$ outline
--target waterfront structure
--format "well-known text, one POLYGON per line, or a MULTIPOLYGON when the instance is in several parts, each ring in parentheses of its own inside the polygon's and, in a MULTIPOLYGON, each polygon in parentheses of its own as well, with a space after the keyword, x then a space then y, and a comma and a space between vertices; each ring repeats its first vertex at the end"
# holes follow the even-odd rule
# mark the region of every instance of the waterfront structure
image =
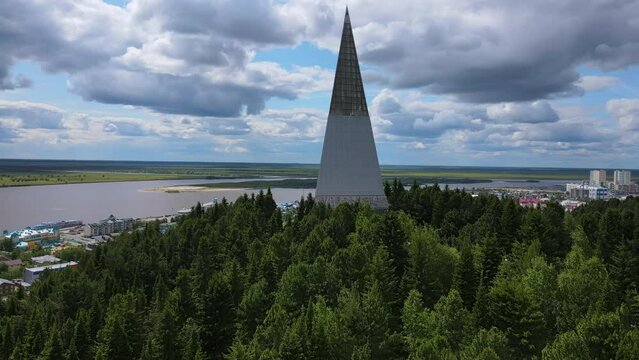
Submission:
POLYGON ((606 170, 591 170, 590 173, 590 185, 593 186, 602 186, 606 184, 606 170))
POLYGON ((613 179, 613 183, 615 186, 618 185, 631 185, 631 172, 626 170, 615 170, 614 173, 613 179))
POLYGON ((348 9, 345 16, 330 107, 324 140, 316 192, 317 201, 333 206, 346 202, 351 203, 361 201, 369 203, 373 208, 384 209, 389 206, 384 192, 376 149, 361 76, 348 9))
POLYGON ((40 229, 38 230, 28 227, 24 229, 5 234, 5 238, 11 239, 13 244, 15 244, 19 247, 31 249, 35 248, 45 242, 52 242, 60 240, 60 234, 58 230, 53 228, 40 229))
POLYGON ((73 261, 69 262, 45 266, 31 268, 27 268, 24 270, 23 277, 22 281, 28 285, 32 284, 41 276, 43 272, 47 270, 51 271, 55 271, 62 270, 68 267, 75 268, 77 267, 77 263, 73 261))
POLYGON ((109 218, 99 221, 95 223, 87 224, 85 227, 85 235, 90 236, 94 236, 109 235, 113 233, 121 233, 121 232, 130 230, 134 227, 135 220, 131 218, 127 218, 121 219, 117 218, 113 215, 110 215, 109 218))
POLYGON ((277 202, 276 204, 277 208, 284 212, 289 211, 291 211, 297 209, 299 206, 299 201, 296 201, 292 202, 277 202))
POLYGON ((192 209, 190 208, 183 208, 179 210, 178 210, 177 214, 180 215, 187 215, 191 213, 192 209))
POLYGON ((80 226, 84 223, 83 222, 79 220, 62 220, 58 221, 49 221, 40 223, 33 226, 32 228, 36 230, 51 228, 58 229, 62 229, 72 227, 80 226))

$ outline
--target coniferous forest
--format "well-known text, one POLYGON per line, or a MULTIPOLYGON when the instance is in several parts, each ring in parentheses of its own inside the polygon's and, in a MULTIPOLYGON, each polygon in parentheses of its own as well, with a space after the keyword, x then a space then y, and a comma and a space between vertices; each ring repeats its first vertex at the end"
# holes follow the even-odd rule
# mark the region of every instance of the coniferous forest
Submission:
POLYGON ((542 209, 522 209, 514 200, 450 190, 433 186, 405 189, 398 181, 384 185, 392 209, 378 213, 363 205, 341 205, 333 210, 306 197, 294 213, 281 214, 269 192, 238 198, 232 205, 225 201, 205 211, 198 205, 164 236, 156 223, 124 235, 92 251, 67 252, 65 256, 79 261, 78 269, 47 273, 26 292, 20 291, 0 302, 0 359, 467 359, 639 359, 639 198, 591 202, 568 214, 555 202, 542 209))

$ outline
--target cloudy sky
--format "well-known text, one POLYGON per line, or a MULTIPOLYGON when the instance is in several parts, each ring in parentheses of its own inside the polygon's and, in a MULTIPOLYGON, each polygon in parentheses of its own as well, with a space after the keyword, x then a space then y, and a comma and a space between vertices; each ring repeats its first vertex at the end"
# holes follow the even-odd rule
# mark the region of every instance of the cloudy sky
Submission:
MULTIPOLYGON (((0 158, 25 158, 283 162, 319 163, 337 53, 346 2, 317 0, 111 0, 1 0, 0 5, 0 158)), ((639 168, 639 0, 547 0, 525 1, 495 0, 353 0, 348 2, 381 164, 589 167, 639 168)))

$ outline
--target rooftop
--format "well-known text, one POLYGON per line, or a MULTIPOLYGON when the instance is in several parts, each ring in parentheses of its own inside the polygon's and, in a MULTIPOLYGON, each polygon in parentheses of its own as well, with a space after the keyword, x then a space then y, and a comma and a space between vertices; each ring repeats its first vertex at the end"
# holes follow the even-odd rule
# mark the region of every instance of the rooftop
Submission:
POLYGON ((37 230, 29 228, 26 228, 22 230, 17 230, 5 235, 5 238, 12 238, 16 237, 20 239, 33 236, 36 235, 41 235, 43 234, 52 235, 56 233, 56 230, 52 228, 41 229, 37 230))
POLYGON ((40 272, 45 270, 48 269, 54 270, 68 267, 69 266, 73 266, 77 265, 77 263, 73 261, 65 263, 64 263, 38 267, 29 268, 25 269, 32 272, 40 272))
POLYGON ((0 261, 0 263, 3 263, 7 265, 8 266, 17 266, 22 265, 22 260, 20 259, 14 259, 12 260, 4 260, 0 261))
POLYGON ((48 255, 42 255, 44 256, 40 256, 31 258, 32 261, 39 264, 50 263, 60 262, 62 260, 54 256, 48 255))

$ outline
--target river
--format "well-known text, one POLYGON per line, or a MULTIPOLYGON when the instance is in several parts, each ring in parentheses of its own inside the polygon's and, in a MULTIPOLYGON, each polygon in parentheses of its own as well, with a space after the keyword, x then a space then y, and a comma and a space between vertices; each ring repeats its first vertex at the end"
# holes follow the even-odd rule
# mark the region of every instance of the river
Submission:
MULTIPOLYGON (((128 217, 139 218, 175 214, 179 209, 192 206, 198 202, 204 203, 211 202, 213 198, 234 200, 246 192, 258 192, 253 190, 220 189, 214 192, 189 192, 169 193, 158 191, 144 191, 152 188, 209 183, 254 180, 256 179, 214 180, 188 180, 139 181, 125 182, 70 184, 0 188, 0 230, 15 230, 45 221, 64 220, 81 220, 87 223, 93 222, 106 218, 111 214, 123 218, 128 217)), ((494 180, 492 182, 465 184, 449 184, 449 188, 479 189, 489 187, 512 187, 560 190, 568 180, 542 180, 538 182, 526 182, 502 180, 494 180)), ((305 194, 314 193, 314 189, 296 189, 272 188, 275 200, 279 202, 288 202, 298 200, 305 194)))
MULTIPOLYGON (((145 191, 149 189, 176 185, 190 185, 208 183, 244 181, 256 179, 212 180, 193 179, 195 180, 173 180, 70 184, 0 188, 0 230, 15 230, 45 221, 66 220, 82 220, 85 224, 107 218, 111 214, 123 218, 129 217, 138 218, 175 214, 180 209, 193 206, 198 202, 203 203, 210 202, 215 198, 233 201, 246 192, 259 192, 254 190, 219 189, 214 192, 190 192, 168 193, 160 191, 145 191)), ((314 189, 271 189, 277 202, 285 202, 299 200, 301 196, 310 192, 314 194, 314 189)))

